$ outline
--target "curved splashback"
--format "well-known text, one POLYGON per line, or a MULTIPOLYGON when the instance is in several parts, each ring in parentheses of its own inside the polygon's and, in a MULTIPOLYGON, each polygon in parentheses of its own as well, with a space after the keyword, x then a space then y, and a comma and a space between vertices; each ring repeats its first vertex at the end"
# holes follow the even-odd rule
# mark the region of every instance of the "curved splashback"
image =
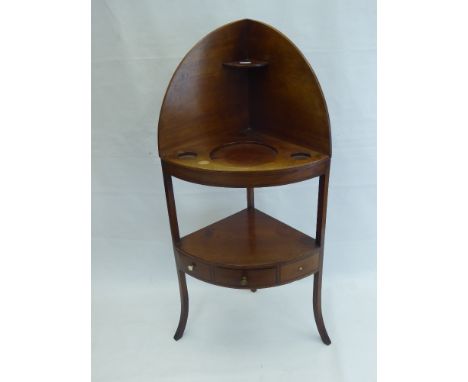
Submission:
POLYGON ((178 66, 167 89, 161 110, 158 130, 159 152, 161 158, 172 154, 189 142, 219 142, 222 137, 236 136, 249 129, 304 146, 326 155, 331 156, 330 126, 325 100, 316 77, 306 59, 289 39, 271 27, 257 21, 242 20, 224 26, 210 33, 193 47, 178 66))

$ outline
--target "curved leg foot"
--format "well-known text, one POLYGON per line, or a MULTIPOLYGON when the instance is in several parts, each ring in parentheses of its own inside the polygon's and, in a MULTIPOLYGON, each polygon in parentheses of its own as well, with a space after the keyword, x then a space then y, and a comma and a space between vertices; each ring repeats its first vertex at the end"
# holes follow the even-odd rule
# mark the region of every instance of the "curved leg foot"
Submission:
POLYGON ((181 309, 179 323, 176 331, 174 337, 176 341, 180 339, 183 335, 186 326, 188 315, 189 305, 188 292, 186 282, 186 277, 184 272, 177 270, 178 275, 179 285, 181 304, 181 309))
POLYGON ((326 330, 322 314, 321 303, 321 291, 322 277, 321 272, 317 272, 314 276, 313 304, 314 314, 316 325, 323 343, 327 345, 331 345, 331 341, 326 330))
POLYGON ((251 292, 255 293, 257 290, 258 289, 251 289, 251 292))

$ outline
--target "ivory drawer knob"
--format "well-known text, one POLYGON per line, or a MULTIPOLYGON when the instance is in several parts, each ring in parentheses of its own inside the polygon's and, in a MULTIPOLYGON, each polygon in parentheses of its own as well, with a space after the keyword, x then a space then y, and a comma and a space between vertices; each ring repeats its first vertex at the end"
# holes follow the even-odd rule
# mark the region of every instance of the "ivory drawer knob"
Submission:
POLYGON ((193 271, 194 267, 194 264, 191 264, 187 266, 189 272, 190 270, 190 272, 193 271))
POLYGON ((248 282, 247 279, 247 277, 246 276, 242 276, 240 283, 242 286, 246 286, 248 282))
POLYGON ((300 271, 304 270, 303 269, 303 266, 299 266, 298 269, 300 271))

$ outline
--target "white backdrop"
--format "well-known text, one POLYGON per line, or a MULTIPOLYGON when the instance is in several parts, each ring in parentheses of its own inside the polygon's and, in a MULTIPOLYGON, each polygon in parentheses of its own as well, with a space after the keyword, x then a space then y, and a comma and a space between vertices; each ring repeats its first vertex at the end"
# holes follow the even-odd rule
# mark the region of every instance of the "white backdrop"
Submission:
MULTIPOLYGON (((93 382, 141 381, 305 381, 375 381, 376 150, 376 46, 375 0, 251 1, 218 0, 180 1, 140 0, 92 0, 92 13, 92 351, 93 382), (317 74, 326 98, 331 119, 333 152, 329 197, 323 288, 323 311, 332 346, 327 347, 320 342, 312 314, 312 277, 282 287, 261 290, 255 294, 212 286, 189 278, 190 311, 185 336, 177 343, 171 338, 178 322, 179 296, 156 140, 158 113, 167 84, 179 61, 200 38, 221 25, 241 18, 251 18, 270 24, 288 36, 306 56, 317 74)), ((204 187, 175 180, 176 198, 182 235, 244 208, 245 190, 204 187)), ((297 184, 256 190, 256 207, 310 235, 314 235, 317 180, 297 184)))

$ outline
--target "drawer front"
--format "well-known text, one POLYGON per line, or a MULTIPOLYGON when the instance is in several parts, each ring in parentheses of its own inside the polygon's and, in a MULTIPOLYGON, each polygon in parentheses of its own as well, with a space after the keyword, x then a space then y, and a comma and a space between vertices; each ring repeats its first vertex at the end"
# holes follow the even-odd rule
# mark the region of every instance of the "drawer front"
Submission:
POLYGON ((188 274, 200 279, 210 281, 211 279, 210 266, 208 265, 193 259, 180 253, 179 254, 179 268, 188 274))
POLYGON ((287 282, 307 275, 318 270, 319 264, 319 254, 317 253, 313 255, 302 260, 287 264, 283 265, 280 270, 280 274, 281 282, 287 282))
POLYGON ((214 281, 220 284, 237 288, 258 288, 275 285, 276 283, 276 268, 246 270, 217 267, 214 270, 214 281))

